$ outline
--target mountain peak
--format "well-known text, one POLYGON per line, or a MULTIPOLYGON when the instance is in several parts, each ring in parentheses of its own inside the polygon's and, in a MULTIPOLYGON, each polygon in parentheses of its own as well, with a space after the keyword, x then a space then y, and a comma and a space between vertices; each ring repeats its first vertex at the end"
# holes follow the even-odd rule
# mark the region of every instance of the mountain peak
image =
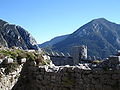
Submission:
POLYGON ((69 52, 71 51, 71 47, 73 46, 86 45, 88 46, 88 55, 91 56, 95 56, 103 58, 105 58, 112 54, 116 52, 116 50, 119 50, 120 48, 120 25, 113 22, 109 21, 104 18, 97 18, 99 19, 95 19, 82 26, 74 32, 67 37, 67 38, 62 41, 58 42, 52 46, 52 50, 63 52, 69 52))
POLYGON ((101 21, 102 20, 107 20, 104 18, 98 18, 93 20, 101 21))
POLYGON ((104 18, 97 18, 99 19, 95 19, 91 21, 95 23, 98 22, 96 23, 100 22, 99 23, 109 22, 111 22, 104 18))

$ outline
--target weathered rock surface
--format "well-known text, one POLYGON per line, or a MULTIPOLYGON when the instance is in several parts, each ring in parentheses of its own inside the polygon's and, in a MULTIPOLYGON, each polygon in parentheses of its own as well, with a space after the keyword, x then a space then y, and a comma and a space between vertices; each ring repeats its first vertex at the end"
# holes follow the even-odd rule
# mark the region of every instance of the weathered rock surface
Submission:
POLYGON ((4 68, 0 68, 0 90, 11 90, 13 86, 14 86, 18 79, 19 78, 22 67, 21 65, 16 69, 17 70, 13 72, 8 74, 9 75, 5 75, 4 72, 4 68))
POLYGON ((37 43, 33 37, 32 37, 30 33, 29 33, 24 29, 22 27, 7 23, 6 21, 0 20, 0 45, 2 46, 9 47, 9 48, 13 46, 14 46, 24 49, 33 49, 38 50, 39 49, 37 43))

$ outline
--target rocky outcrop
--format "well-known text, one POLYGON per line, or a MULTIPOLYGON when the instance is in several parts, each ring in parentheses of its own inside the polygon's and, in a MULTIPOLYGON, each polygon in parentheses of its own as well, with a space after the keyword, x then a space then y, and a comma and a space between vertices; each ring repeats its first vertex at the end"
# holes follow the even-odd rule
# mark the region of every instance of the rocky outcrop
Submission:
MULTIPOLYGON (((0 90, 11 90, 12 88, 16 83, 20 75, 25 75, 22 73, 24 70, 24 66, 25 67, 29 68, 30 66, 28 65, 33 65, 37 67, 37 66, 42 65, 40 66, 45 65, 49 65, 53 66, 53 65, 49 57, 43 54, 43 51, 41 54, 39 51, 35 50, 25 50, 17 49, 17 46, 15 49, 15 46, 13 50, 13 48, 1 47, 0 50, 0 90), (21 73, 21 71, 22 67, 23 69, 21 73), (24 65, 22 64, 27 63, 24 65), (30 63, 31 62, 33 63, 30 63)), ((25 68, 25 70, 28 70, 28 69, 25 68)), ((34 71, 34 66, 33 69, 34 71)), ((26 72, 28 71, 25 71, 26 72)))
POLYGON ((17 67, 16 71, 12 72, 7 75, 6 75, 4 71, 5 71, 5 68, 0 68, 0 90, 11 90, 13 86, 14 86, 18 79, 19 78, 22 67, 22 65, 21 65, 17 67))
POLYGON ((6 21, 0 20, 0 45, 2 46, 9 47, 9 48, 13 46, 20 47, 18 48, 25 49, 33 49, 38 50, 39 49, 37 43, 33 37, 32 37, 30 33, 29 33, 24 29, 22 27, 7 23, 6 21))

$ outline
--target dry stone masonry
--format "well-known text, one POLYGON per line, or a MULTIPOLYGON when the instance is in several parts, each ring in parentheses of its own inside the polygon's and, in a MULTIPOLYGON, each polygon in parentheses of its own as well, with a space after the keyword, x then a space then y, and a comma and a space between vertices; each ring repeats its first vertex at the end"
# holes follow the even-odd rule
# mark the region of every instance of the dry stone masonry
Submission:
POLYGON ((58 67, 56 66, 52 67, 44 66, 35 66, 35 63, 33 62, 26 62, 22 70, 21 75, 18 81, 15 85, 12 90, 120 90, 120 70, 106 70, 108 71, 102 70, 95 70, 83 69, 79 67, 81 66, 62 66, 58 67))

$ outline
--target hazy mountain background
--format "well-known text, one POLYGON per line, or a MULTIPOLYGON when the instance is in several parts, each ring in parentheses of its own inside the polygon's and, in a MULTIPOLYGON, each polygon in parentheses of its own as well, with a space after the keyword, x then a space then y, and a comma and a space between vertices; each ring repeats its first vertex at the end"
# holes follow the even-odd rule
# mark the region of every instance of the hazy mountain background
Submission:
POLYGON ((72 46, 81 45, 86 45, 88 48, 88 55, 91 56, 101 57, 104 58, 109 56, 110 55, 115 54, 116 51, 120 49, 120 25, 109 21, 103 18, 97 18, 99 19, 95 19, 89 22, 81 27, 71 34, 63 36, 58 37, 53 39, 49 41, 40 45, 39 46, 43 48, 49 47, 50 45, 50 49, 54 50, 52 51, 70 52, 72 47, 72 46), (47 43, 47 46, 46 44, 47 43))
POLYGON ((64 36, 59 36, 54 38, 49 41, 45 42, 41 44, 39 44, 39 47, 44 48, 44 47, 48 47, 52 46, 57 43, 64 40, 65 39, 70 35, 62 35, 64 36))

